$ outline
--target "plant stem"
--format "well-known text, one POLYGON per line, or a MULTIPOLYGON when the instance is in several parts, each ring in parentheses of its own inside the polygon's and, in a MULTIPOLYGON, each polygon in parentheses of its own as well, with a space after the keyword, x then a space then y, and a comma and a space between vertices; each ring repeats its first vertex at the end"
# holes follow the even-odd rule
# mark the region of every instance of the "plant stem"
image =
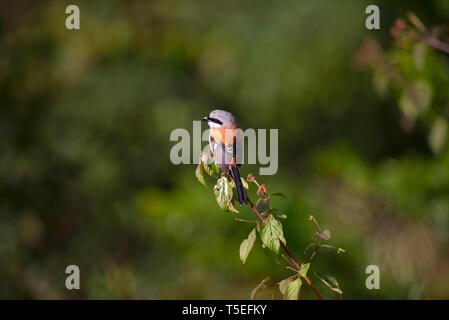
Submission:
POLYGON ((244 219, 239 218, 235 218, 236 221, 245 222, 253 223, 257 223, 257 221, 244 219))
POLYGON ((324 297, 320 294, 318 290, 313 284, 310 279, 306 276, 304 276, 304 278, 308 284, 312 289, 320 300, 324 300, 324 297))
POLYGON ((251 200, 247 197, 247 199, 251 207, 256 213, 263 223, 264 222, 266 221, 266 218, 264 218, 254 205, 251 200))
POLYGON ((310 258, 309 259, 309 263, 310 263, 312 259, 313 259, 317 252, 320 247, 322 240, 322 238, 320 237, 316 246, 310 258))
POLYGON ((298 270, 299 272, 301 268, 301 266, 300 265, 293 256, 282 241, 280 241, 280 244, 282 248, 291 260, 298 270))
POLYGON ((421 37, 421 41, 434 48, 435 49, 439 50, 448 54, 449 54, 449 44, 446 43, 432 36, 429 36, 425 35, 421 37))
MULTIPOLYGON (((299 272, 301 268, 300 264, 297 261, 291 253, 287 248, 285 244, 280 240, 279 241, 281 246, 284 251, 288 256, 294 265, 295 265, 299 272)), ((324 297, 320 294, 318 290, 307 276, 304 276, 304 278, 309 286, 310 286, 320 300, 324 300, 324 297)), ((251 207, 262 221, 263 222, 267 221, 266 220, 260 213, 249 198, 247 198, 249 203, 251 207)))

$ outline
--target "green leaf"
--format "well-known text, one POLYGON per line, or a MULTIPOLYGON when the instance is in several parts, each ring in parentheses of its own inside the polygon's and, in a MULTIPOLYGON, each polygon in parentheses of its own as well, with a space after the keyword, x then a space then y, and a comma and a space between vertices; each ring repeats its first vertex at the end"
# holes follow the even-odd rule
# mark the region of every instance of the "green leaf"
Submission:
POLYGON ((243 185, 245 189, 249 189, 249 186, 247 182, 244 178, 241 177, 242 185, 243 185))
POLYGON ((437 154, 442 151, 446 141, 448 133, 448 127, 447 120, 441 117, 438 117, 436 121, 434 123, 431 130, 428 140, 430 146, 433 152, 437 154))
POLYGON ((274 216, 270 214, 265 222, 263 222, 262 227, 260 232, 262 241, 266 246, 272 250, 278 255, 281 240, 286 245, 285 237, 284 239, 282 225, 274 216))
POLYGON ((327 286, 332 290, 340 294, 340 296, 343 292, 341 290, 337 281, 334 277, 328 275, 324 277, 320 276, 319 274, 315 272, 316 277, 318 278, 327 286))
POLYGON ((211 151, 209 146, 206 146, 203 150, 200 155, 200 159, 203 165, 204 170, 209 176, 214 177, 219 177, 221 173, 221 169, 220 168, 216 163, 215 159, 211 151))
POLYGON ((282 213, 278 210, 273 208, 270 208, 270 213, 274 214, 278 217, 282 219, 286 219, 287 217, 288 216, 282 213))
POLYGON ((324 240, 329 240, 331 238, 331 234, 329 230, 327 229, 319 233, 319 236, 324 240))
POLYGON ((304 251, 304 254, 306 254, 306 253, 311 247, 315 245, 317 240, 316 241, 316 237, 315 235, 311 242, 307 245, 304 251))
POLYGON ((319 246, 322 247, 333 249, 336 250, 338 254, 347 252, 344 249, 335 247, 330 245, 322 244, 319 246))
POLYGON ((405 87, 402 93, 399 101, 399 105, 403 113, 408 117, 415 120, 419 113, 423 112, 430 104, 432 100, 432 89, 428 82, 422 80, 418 80, 413 82, 405 87))
POLYGON ((195 171, 195 174, 199 182, 206 187, 207 187, 207 185, 204 178, 203 166, 203 162, 201 160, 197 167, 195 171))
POLYGON ((306 277, 309 267, 310 267, 310 263, 305 263, 307 264, 301 264, 300 274, 302 277, 306 277))
POLYGON ((283 280, 279 283, 279 288, 280 292, 284 295, 286 294, 286 290, 290 283, 291 283, 292 279, 288 278, 283 280))
POLYGON ((422 70, 424 65, 424 62, 426 54, 428 48, 426 44, 419 42, 412 48, 412 54, 413 60, 415 65, 418 70, 422 70))
POLYGON ((234 203, 234 199, 232 199, 232 200, 228 202, 228 211, 234 212, 235 213, 239 213, 239 211, 235 208, 234 203))
POLYGON ((241 260, 244 265, 249 254, 253 247, 254 243, 256 239, 256 228, 254 228, 249 235, 248 238, 243 240, 240 247, 240 258, 241 260))
POLYGON ((209 176, 216 177, 220 176, 221 172, 221 171, 220 167, 216 164, 215 160, 213 157, 209 157, 207 162, 203 162, 203 166, 205 171, 209 176))
POLYGON ((232 180, 228 176, 224 175, 218 179, 216 184, 214 187, 214 192, 218 206, 224 210, 228 211, 239 212, 234 206, 232 202, 233 198, 234 188, 235 187, 232 180))
POLYGON ((270 277, 268 276, 262 280, 253 290, 251 294, 251 295, 250 299, 253 300, 255 299, 257 294, 262 288, 266 287, 266 285, 265 285, 270 279, 270 277))
POLYGON ((264 198, 262 197, 261 199, 260 197, 256 203, 256 208, 260 213, 264 213, 265 212, 267 208, 266 203, 264 198))
POLYGON ((270 193, 270 197, 275 196, 279 196, 285 198, 287 197, 282 193, 280 192, 273 192, 275 193, 270 193))
POLYGON ((287 286, 286 291, 284 298, 287 300, 298 300, 299 298, 300 289, 302 284, 302 282, 300 278, 297 278, 296 280, 289 282, 291 283, 287 286))

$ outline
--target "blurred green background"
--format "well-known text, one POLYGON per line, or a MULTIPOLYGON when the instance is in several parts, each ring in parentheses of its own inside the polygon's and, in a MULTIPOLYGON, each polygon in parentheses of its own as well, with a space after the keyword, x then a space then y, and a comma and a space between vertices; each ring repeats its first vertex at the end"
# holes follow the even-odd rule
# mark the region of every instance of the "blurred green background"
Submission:
MULTIPOLYGON (((389 28, 410 10, 429 28, 449 22, 449 1, 254 1, 1 1, 0 12, 0 298, 51 299, 248 299, 253 288, 268 274, 277 282, 290 273, 257 243, 243 266, 237 250, 252 226, 234 220, 235 214, 219 211, 211 188, 207 190, 194 178, 195 165, 173 165, 170 161, 170 132, 177 127, 192 130, 192 121, 200 119, 218 106, 236 114, 243 128, 279 128, 279 170, 275 176, 258 176, 258 166, 242 166, 242 177, 251 172, 272 191, 284 192, 288 199, 276 198, 272 205, 289 216, 283 223, 289 247, 300 261, 307 259, 302 252, 316 229, 308 217, 313 214, 324 228, 332 230, 331 244, 347 250, 339 255, 325 248, 318 252, 311 269, 331 274, 339 281, 345 299, 449 299, 449 253, 447 249, 449 226, 449 149, 446 140, 449 103, 449 55, 420 44, 397 44, 389 28), (70 291, 65 288, 65 267, 71 263, 81 267, 81 289, 70 291), (79 4, 82 29, 69 31, 65 27, 66 5, 79 4), (365 28, 365 7, 377 3, 381 16, 381 29, 369 31, 365 28), (381 268, 380 290, 365 289, 365 268, 373 263, 381 268)), ((311 279, 328 300, 339 298, 312 275, 311 279)), ((308 286, 302 286, 301 298, 316 298, 308 286)), ((251 209, 238 207, 241 217, 252 217, 251 209)), ((255 199, 254 187, 248 193, 255 199)))

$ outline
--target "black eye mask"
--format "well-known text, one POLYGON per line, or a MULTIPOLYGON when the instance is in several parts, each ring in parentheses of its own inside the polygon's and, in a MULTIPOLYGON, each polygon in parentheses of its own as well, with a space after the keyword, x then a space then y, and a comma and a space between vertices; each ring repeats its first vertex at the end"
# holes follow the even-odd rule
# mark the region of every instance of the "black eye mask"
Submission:
POLYGON ((205 120, 221 125, 223 125, 223 122, 215 118, 207 117, 206 116, 205 120))

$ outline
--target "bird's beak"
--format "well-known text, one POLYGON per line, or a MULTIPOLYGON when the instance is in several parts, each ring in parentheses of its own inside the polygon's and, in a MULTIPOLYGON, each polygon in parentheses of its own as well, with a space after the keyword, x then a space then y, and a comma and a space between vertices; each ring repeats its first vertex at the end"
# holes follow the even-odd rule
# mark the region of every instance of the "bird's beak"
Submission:
POLYGON ((203 117, 202 120, 207 122, 209 120, 208 117, 203 117))

